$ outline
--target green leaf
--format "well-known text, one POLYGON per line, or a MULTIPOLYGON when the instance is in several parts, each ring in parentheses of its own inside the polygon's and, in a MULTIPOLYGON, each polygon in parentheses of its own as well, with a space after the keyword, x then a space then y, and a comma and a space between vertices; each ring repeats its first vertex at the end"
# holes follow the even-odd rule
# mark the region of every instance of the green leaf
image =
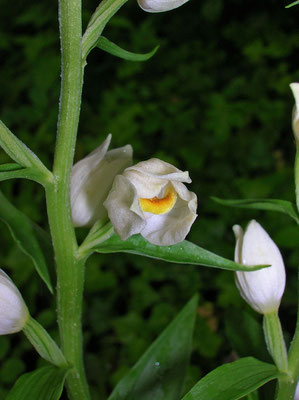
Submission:
POLYGON ((40 171, 34 168, 25 168, 20 165, 16 163, 6 163, 8 164, 4 164, 0 165, 0 181, 17 178, 23 178, 32 180, 37 182, 42 183, 41 175, 40 171))
POLYGON ((69 369, 61 368, 57 368, 53 366, 47 366, 21 376, 17 381, 6 398, 6 400, 58 400, 60 397, 62 392, 65 379, 69 369))
POLYGON ((292 218, 299 224, 299 217, 298 213, 294 204, 288 201, 277 199, 260 199, 230 200, 222 199, 215 197, 211 197, 214 201, 222 205, 236 207, 254 209, 275 211, 287 214, 292 218))
POLYGON ((64 356, 62 352, 55 342, 41 324, 40 324, 30 316, 29 317, 23 329, 24 333, 41 357, 58 367, 67 367, 67 363, 64 356))
POLYGON ((285 7, 285 8, 289 8, 299 4, 299 0, 296 1, 286 6, 285 7))
POLYGON ((250 393, 271 380, 281 376, 281 374, 274 365, 262 362, 252 357, 246 357, 231 363, 225 364, 217 368, 208 374, 203 378, 184 396, 182 400, 237 400, 250 393))
POLYGON ((151 58, 157 51, 159 47, 160 46, 156 46, 151 52, 145 53, 143 54, 130 52, 123 49, 114 43, 110 41, 106 38, 102 36, 101 36, 96 43, 95 46, 112 55, 126 60, 133 61, 145 61, 151 58))
POLYGON ((185 375, 191 351, 193 331, 197 307, 198 297, 196 294, 189 302, 178 315, 162 333, 123 379, 118 384, 113 391, 108 400, 176 400, 180 399, 185 375))
POLYGON ((158 246, 150 243, 140 235, 134 235, 125 241, 121 240, 118 235, 113 235, 111 238, 95 246, 93 250, 100 253, 113 253, 122 252, 135 254, 170 262, 186 264, 199 265, 235 271, 238 270, 244 270, 244 271, 261 269, 266 266, 245 266, 219 256, 192 243, 188 241, 184 241, 178 244, 170 246, 158 246))
MULTIPOLYGON (((38 227, 24 214, 13 206, 3 194, 0 190, 0 220, 6 224, 10 231, 13 238, 19 247, 25 254, 31 258, 38 273, 47 286, 51 293, 53 293, 53 288, 51 283, 47 264, 39 242, 41 235, 37 235, 37 232, 43 231, 38 227)), ((47 246, 47 243, 42 245, 47 246)))
POLYGON ((30 170, 34 171, 34 175, 38 176, 38 182, 49 182, 53 179, 53 175, 44 165, 34 153, 22 142, 8 129, 2 121, 0 121, 0 145, 7 154, 15 161, 22 166, 26 167, 30 170))
POLYGON ((1 164, 0 167, 0 174, 3 173, 7 172, 16 171, 24 168, 20 165, 16 163, 8 163, 6 164, 1 164))

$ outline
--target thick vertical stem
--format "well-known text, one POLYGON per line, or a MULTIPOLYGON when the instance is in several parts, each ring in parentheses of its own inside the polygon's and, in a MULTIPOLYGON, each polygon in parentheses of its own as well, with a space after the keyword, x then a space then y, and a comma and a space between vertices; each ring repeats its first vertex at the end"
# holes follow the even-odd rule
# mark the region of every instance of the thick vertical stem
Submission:
POLYGON ((67 380, 68 395, 71 400, 84 400, 89 399, 88 387, 86 382, 82 357, 82 328, 81 323, 83 288, 84 284, 84 267, 83 262, 79 262, 76 257, 78 248, 72 221, 70 207, 70 175, 73 161, 79 117, 82 88, 81 32, 81 0, 59 0, 59 15, 62 58, 62 79, 57 138, 53 171, 55 182, 55 186, 49 186, 46 191, 49 220, 54 248, 57 268, 57 304, 58 320, 62 349, 66 358, 74 367, 68 375, 67 380))

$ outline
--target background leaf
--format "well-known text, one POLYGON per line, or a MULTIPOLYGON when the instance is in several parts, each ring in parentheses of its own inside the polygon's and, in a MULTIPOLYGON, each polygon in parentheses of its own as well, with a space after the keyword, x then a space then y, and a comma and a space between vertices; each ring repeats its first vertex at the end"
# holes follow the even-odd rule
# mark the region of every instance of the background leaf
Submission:
POLYGON ((232 363, 222 365, 211 372, 203 378, 184 396, 182 400, 235 400, 239 399, 253 391, 267 382, 278 377, 280 373, 274 365, 265 363, 250 357, 243 358, 232 363))
POLYGON ((24 214, 13 206, 0 191, 0 220, 6 224, 10 231, 13 238, 24 253, 31 258, 38 273, 47 286, 51 293, 53 293, 53 288, 51 283, 48 269, 45 258, 38 240, 36 233, 37 231, 41 232, 41 228, 36 228, 34 223, 24 214))
MULTIPOLYGON (((123 241, 118 235, 114 235, 106 241, 101 243, 93 248, 94 251, 101 253, 113 253, 122 252, 135 254, 171 262, 187 264, 200 265, 216 268, 231 270, 243 270, 248 271, 251 267, 242 265, 217 255, 194 244, 186 240, 178 244, 170 246, 158 246, 150 243, 140 235, 134 235, 125 241, 123 241)), ((254 270, 262 268, 264 266, 256 266, 251 268, 254 270)))
POLYGON ((58 400, 61 394, 68 369, 57 368, 53 366, 48 366, 36 370, 36 371, 24 374, 17 381, 7 396, 6 400, 58 400))
POLYGON ((198 300, 197 294, 189 302, 178 315, 162 333, 130 371, 118 384, 112 393, 108 400, 176 400, 180 399, 183 384, 188 363, 191 351, 193 331, 198 300))
POLYGON ((292 218, 299 224, 299 216, 296 209, 295 205, 289 201, 277 199, 244 199, 246 200, 239 199, 235 200, 225 199, 221 199, 216 197, 212 197, 213 200, 222 205, 236 207, 252 209, 266 210, 275 211, 287 214, 292 218))

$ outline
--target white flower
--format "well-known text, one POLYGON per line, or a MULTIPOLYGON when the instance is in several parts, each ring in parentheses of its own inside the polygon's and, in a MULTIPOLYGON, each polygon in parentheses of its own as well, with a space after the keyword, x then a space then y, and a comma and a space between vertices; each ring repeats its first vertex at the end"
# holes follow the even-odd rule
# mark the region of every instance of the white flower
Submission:
POLYGON ((5 273, 1 268, 0 271, 0 335, 11 334, 22 330, 24 327, 29 317, 29 313, 24 301, 19 291, 16 287, 12 281, 5 273))
POLYGON ((295 394, 294 400, 299 400, 299 383, 298 381, 296 389, 295 394))
POLYGON ((295 137, 296 141, 299 141, 299 83, 292 83, 291 82, 290 87, 293 93, 295 100, 295 105, 293 110, 292 123, 293 130, 295 137))
POLYGON ((190 0, 138 0, 138 3, 141 8, 145 11, 153 13, 168 11, 179 7, 185 3, 190 0))
POLYGON ((122 175, 118 175, 115 179, 111 190, 104 204, 108 211, 108 214, 116 232, 125 240, 132 235, 139 233, 150 242, 157 245, 170 245, 181 242, 187 235, 197 215, 196 213, 197 201, 196 195, 188 190, 182 182, 191 183, 188 172, 181 171, 170 164, 155 158, 137 164, 126 169, 122 175))
POLYGON ((71 178, 71 206, 73 222, 75 226, 91 226, 98 220, 107 214, 106 210, 102 205, 107 196, 112 186, 113 181, 116 175, 120 173, 127 167, 132 164, 132 147, 129 145, 119 148, 107 151, 111 140, 111 133, 102 144, 85 158, 81 160, 73 166, 71 178))
POLYGON ((241 271, 236 271, 236 283, 242 297, 253 309, 260 313, 265 314, 278 310, 285 286, 285 269, 282 257, 278 248, 264 229, 253 219, 247 227, 244 234, 241 227, 236 224, 233 228, 236 238, 235 261, 244 265, 271 265, 271 267, 266 268, 256 271, 245 272, 241 271))

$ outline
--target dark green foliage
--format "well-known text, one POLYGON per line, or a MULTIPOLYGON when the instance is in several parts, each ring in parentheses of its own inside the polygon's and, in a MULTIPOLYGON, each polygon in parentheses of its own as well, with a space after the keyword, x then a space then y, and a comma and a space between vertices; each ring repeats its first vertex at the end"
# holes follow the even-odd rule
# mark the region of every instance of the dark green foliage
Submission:
MULTIPOLYGON (((172 12, 152 15, 145 13, 131 0, 109 24, 103 33, 121 47, 143 53, 160 44, 159 52, 145 64, 120 60, 95 48, 88 57, 76 159, 80 159, 101 143, 110 131, 113 135, 112 147, 133 144, 135 161, 155 157, 159 157, 189 171, 193 182, 190 187, 199 197, 199 216, 193 227, 188 239, 227 258, 233 258, 234 238, 230 228, 234 223, 243 224, 256 217, 281 248, 287 268, 287 288, 281 307, 282 322, 288 336, 292 335, 295 324, 296 304, 296 270, 298 263, 298 228, 288 216, 273 212, 225 207, 210 201, 212 195, 222 198, 279 198, 294 202, 293 171, 294 147, 290 124, 293 99, 287 84, 298 79, 298 8, 284 9, 285 3, 249 1, 195 0, 172 12)), ((239 296, 230 272, 187 266, 174 265, 130 255, 92 255, 87 266, 84 321, 87 371, 95 400, 105 398, 112 389, 195 292, 200 292, 199 313, 192 361, 185 387, 186 392, 205 374, 226 361, 234 361, 237 348, 224 329, 224 313, 233 306, 241 313, 247 307, 239 296)), ((59 69, 60 65, 57 5, 53 2, 15 0, 13 8, 7 0, 3 0, 0 15, 0 117, 17 136, 34 151, 47 166, 51 165, 54 148, 59 94, 59 69)), ((53 337, 57 338, 53 299, 37 275, 31 262, 14 244, 4 224, 1 229, 1 264, 19 287, 33 316, 44 323, 53 337)), ((0 398, 4 397, 14 378, 8 371, 13 369, 17 375, 41 365, 25 338, 18 334, 0 338, 0 398), (10 357, 17 365, 11 366, 10 357)), ((1 183, 1 188, 15 206, 47 230, 43 189, 35 183, 23 180, 1 183)), ((86 0, 84 4, 84 18, 86 23, 97 2, 86 0)), ((10 159, 1 151, 0 163, 11 163, 10 159)), ((86 231, 81 230, 77 233, 83 238, 86 231)))

